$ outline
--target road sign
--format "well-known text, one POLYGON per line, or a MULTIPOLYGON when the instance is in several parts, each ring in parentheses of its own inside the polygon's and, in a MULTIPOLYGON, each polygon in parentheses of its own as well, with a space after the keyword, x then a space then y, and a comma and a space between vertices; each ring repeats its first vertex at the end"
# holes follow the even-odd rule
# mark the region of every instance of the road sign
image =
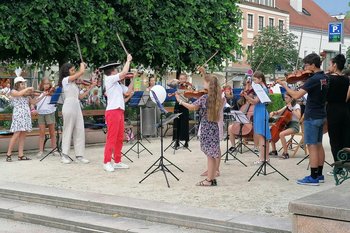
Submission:
POLYGON ((329 41, 330 42, 338 42, 336 43, 342 42, 343 30, 343 26, 342 22, 335 22, 333 23, 329 23, 328 31, 329 41))

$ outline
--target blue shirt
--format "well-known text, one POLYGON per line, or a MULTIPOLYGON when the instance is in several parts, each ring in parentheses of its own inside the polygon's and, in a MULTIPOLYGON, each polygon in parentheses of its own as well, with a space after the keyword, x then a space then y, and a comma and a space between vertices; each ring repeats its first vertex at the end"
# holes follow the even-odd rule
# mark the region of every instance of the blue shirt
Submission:
POLYGON ((322 70, 319 72, 315 73, 312 77, 308 78, 305 83, 301 88, 305 90, 308 94, 306 104, 305 110, 304 117, 305 120, 314 119, 322 119, 326 117, 326 113, 325 106, 327 91, 327 77, 322 70))

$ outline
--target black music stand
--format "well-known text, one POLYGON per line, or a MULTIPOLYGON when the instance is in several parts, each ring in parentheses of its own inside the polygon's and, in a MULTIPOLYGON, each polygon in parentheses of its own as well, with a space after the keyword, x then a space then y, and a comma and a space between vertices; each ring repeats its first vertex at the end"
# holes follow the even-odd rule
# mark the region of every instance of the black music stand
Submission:
MULTIPOLYGON (((243 122, 248 121, 248 119, 241 118, 237 115, 233 114, 229 114, 225 113, 226 119, 225 118, 226 128, 226 132, 227 136, 226 137, 226 152, 221 155, 221 157, 224 157, 225 155, 225 159, 224 162, 226 163, 229 159, 229 155, 230 155, 234 158, 231 160, 236 160, 246 167, 248 166, 240 160, 236 157, 237 153, 237 150, 233 152, 230 151, 228 146, 229 140, 229 135, 228 130, 230 119, 229 117, 232 116, 234 117, 234 121, 240 123, 240 133, 238 134, 242 135, 243 122), (233 154, 234 153, 236 154, 233 154)), ((244 114, 242 113, 245 118, 246 118, 244 114)), ((247 147, 249 150, 251 149, 247 147)))
POLYGON ((161 112, 160 122, 161 123, 157 126, 160 127, 161 134, 161 144, 160 157, 145 171, 145 175, 152 167, 156 166, 156 168, 152 170, 149 174, 139 181, 139 183, 141 183, 151 175, 159 171, 162 171, 165 177, 167 184, 168 188, 170 188, 169 182, 167 177, 166 172, 169 172, 178 182, 179 180, 169 169, 164 163, 164 160, 182 172, 184 171, 181 169, 173 163, 164 157, 163 153, 163 125, 173 120, 181 114, 173 114, 169 117, 163 122, 163 118, 167 112, 164 108, 160 103, 154 92, 151 91, 157 103, 157 105, 161 112))
MULTIPOLYGON (((50 103, 48 104, 52 104, 56 106, 55 117, 55 121, 56 121, 55 125, 56 135, 56 147, 53 149, 42 158, 41 157, 40 161, 43 161, 47 156, 51 154, 55 151, 57 151, 62 158, 61 144, 60 139, 60 131, 62 134, 62 125, 60 124, 59 115, 58 113, 60 108, 58 107, 63 103, 61 97, 62 99, 61 93, 62 95, 62 87, 57 87, 55 90, 55 91, 51 97, 50 103)), ((72 162, 73 160, 69 155, 66 155, 72 162)))
MULTIPOLYGON (((124 157, 128 152, 133 151, 136 153, 137 153, 139 159, 139 157, 140 153, 146 150, 146 151, 152 155, 154 155, 141 143, 142 139, 142 136, 140 128, 140 114, 141 110, 140 107, 137 114, 137 134, 135 135, 137 140, 124 154, 124 157), (137 149, 135 150, 132 148, 136 147, 137 149), (140 148, 141 147, 144 149, 140 150, 140 148)), ((145 97, 144 92, 140 91, 136 91, 130 100, 129 105, 131 107, 135 107, 144 106, 146 103, 149 97, 149 95, 145 97)))
MULTIPOLYGON (((258 168, 249 179, 248 182, 250 182, 252 178, 256 175, 259 176, 260 174, 265 175, 265 176, 273 173, 276 172, 286 179, 286 180, 290 180, 285 176, 269 163, 270 162, 266 160, 266 151, 267 141, 265 137, 264 150, 264 159, 261 164, 258 168), (268 166, 274 170, 273 172, 267 173, 266 170, 266 166, 268 166)), ((253 84, 253 88, 259 99, 261 103, 265 105, 267 109, 268 102, 269 104, 271 101, 270 99, 261 85, 257 84, 253 84)), ((264 129, 265 135, 266 135, 267 130, 271 130, 266 127, 268 120, 266 116, 268 114, 265 114, 264 121, 264 129)))

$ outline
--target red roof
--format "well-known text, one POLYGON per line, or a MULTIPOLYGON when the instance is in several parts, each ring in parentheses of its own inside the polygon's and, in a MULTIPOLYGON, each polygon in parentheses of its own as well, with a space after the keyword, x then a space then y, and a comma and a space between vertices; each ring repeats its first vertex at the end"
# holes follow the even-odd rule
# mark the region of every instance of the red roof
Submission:
MULTIPOLYGON (((290 26, 298 26, 308 28, 323 30, 328 31, 328 23, 338 21, 326 12, 317 4, 312 0, 302 0, 302 7, 304 12, 302 13, 297 12, 290 4, 290 0, 276 0, 276 7, 282 10, 289 12, 290 16, 290 26), (310 15, 304 14, 308 12, 310 15)), ((349 26, 350 21, 347 21, 347 25, 345 27, 345 34, 350 34, 350 24, 349 26)), ((345 20, 343 24, 346 24, 345 20)))

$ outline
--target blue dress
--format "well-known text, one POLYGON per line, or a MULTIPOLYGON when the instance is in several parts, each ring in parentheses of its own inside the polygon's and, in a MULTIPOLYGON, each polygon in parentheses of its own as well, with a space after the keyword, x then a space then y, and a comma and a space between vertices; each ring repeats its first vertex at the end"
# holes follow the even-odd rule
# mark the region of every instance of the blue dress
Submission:
MULTIPOLYGON (((269 115, 266 109, 266 105, 259 102, 259 103, 255 105, 254 109, 253 120, 254 133, 264 136, 267 140, 271 140, 271 135, 269 125, 269 115)), ((263 87, 263 88, 268 95, 268 91, 266 87, 263 87)))

